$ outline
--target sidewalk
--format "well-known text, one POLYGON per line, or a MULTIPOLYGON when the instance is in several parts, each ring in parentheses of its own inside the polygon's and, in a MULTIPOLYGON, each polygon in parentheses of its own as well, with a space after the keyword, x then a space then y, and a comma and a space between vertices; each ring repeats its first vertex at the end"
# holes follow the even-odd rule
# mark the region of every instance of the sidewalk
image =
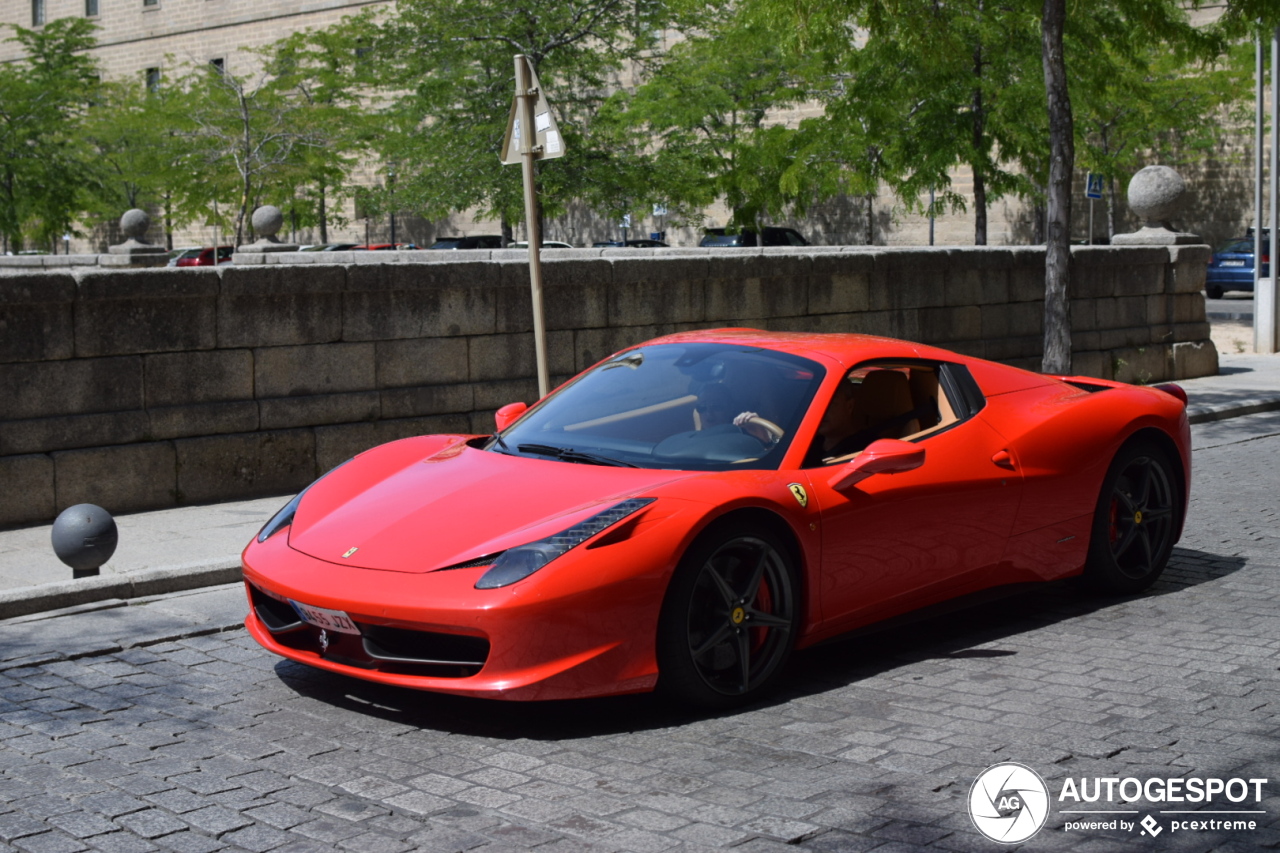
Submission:
MULTIPOLYGON (((0 620, 75 606, 91 609, 118 606, 128 600, 233 582, 239 579, 239 553, 270 516, 287 501, 287 496, 121 515, 116 518, 121 544, 98 578, 71 581, 71 571, 54 556, 50 540, 51 524, 0 532, 0 620)), ((1280 355, 1222 355, 1219 376, 1180 382, 1190 396, 1189 412, 1192 423, 1202 423, 1280 409, 1280 355)))

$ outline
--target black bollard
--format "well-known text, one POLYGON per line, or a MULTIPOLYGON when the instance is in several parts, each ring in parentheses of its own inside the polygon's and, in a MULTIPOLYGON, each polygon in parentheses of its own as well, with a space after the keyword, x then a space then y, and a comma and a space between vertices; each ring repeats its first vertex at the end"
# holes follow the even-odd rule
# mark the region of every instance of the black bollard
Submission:
POLYGON ((113 517, 105 510, 93 504, 81 504, 67 508, 55 520, 52 530, 52 546, 59 559, 72 568, 74 579, 97 576, 101 566, 109 560, 114 553, 118 542, 118 530, 113 517))

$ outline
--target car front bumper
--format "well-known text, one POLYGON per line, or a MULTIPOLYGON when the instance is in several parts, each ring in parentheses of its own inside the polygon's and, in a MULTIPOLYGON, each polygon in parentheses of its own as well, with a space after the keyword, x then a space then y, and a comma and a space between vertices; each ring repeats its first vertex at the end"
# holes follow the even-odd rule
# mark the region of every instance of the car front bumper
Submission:
POLYGON ((250 608, 245 625, 256 641, 274 654, 317 668, 385 684, 460 695, 517 700, 564 699, 648 691, 656 684, 655 636, 662 596, 670 566, 657 565, 650 571, 599 570, 600 557, 612 558, 611 566, 635 554, 568 554, 526 581, 496 590, 475 590, 475 583, 488 567, 414 573, 360 569, 319 560, 290 548, 284 531, 262 543, 252 542, 241 558, 250 608), (289 601, 345 613, 360 631, 358 636, 320 628, 289 616, 295 612, 289 601))

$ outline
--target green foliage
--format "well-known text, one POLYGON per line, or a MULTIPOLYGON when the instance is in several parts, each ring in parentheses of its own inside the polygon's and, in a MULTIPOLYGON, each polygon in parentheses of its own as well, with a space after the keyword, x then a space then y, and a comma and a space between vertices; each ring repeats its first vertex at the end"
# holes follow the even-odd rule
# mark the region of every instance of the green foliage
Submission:
POLYGON ((28 242, 44 246, 72 228, 86 200, 86 188, 92 185, 88 153, 79 130, 97 87, 96 67, 85 51, 94 44, 92 23, 78 18, 56 20, 36 31, 14 26, 14 40, 24 48, 24 61, 0 64, 0 233, 11 251, 28 242))
POLYGON ((387 99, 378 117, 383 131, 376 145, 382 163, 395 168, 395 183, 384 183, 381 203, 435 218, 468 208, 508 223, 523 219, 520 169, 499 165, 499 152, 514 91, 514 54, 527 55, 548 95, 565 142, 566 156, 539 166, 540 195, 546 215, 560 214, 569 200, 590 197, 597 188, 592 185, 611 158, 594 145, 611 137, 592 128, 596 114, 628 60, 642 58, 662 20, 659 6, 643 0, 567 0, 550 4, 525 0, 498 3, 463 0, 401 0, 393 15, 354 30, 372 52, 366 57, 387 99))
MULTIPOLYGON (((747 0, 745 15, 764 24, 792 55, 811 58, 819 73, 810 83, 824 114, 801 123, 794 141, 794 161, 782 175, 781 192, 803 204, 807 199, 868 193, 886 184, 906 209, 923 212, 928 191, 938 191, 937 209, 964 209, 966 199, 951 186, 951 171, 964 165, 973 177, 977 242, 984 242, 985 207, 1010 193, 1041 202, 1048 179, 1049 135, 1045 98, 1039 3, 983 0, 841 0, 837 1, 747 0)), ((1237 93, 1239 64, 1208 62, 1224 50, 1220 32, 1190 27, 1183 7, 1171 0, 1092 1, 1073 5, 1066 25, 1066 60, 1082 165, 1115 176, 1154 156, 1173 162, 1172 151, 1191 152, 1213 143, 1223 131, 1220 107, 1237 93)))
POLYGON ((791 131, 777 122, 777 112, 801 103, 808 95, 803 83, 807 61, 786 55, 765 26, 744 19, 730 9, 716 9, 704 17, 702 30, 675 44, 655 65, 649 78, 632 93, 620 91, 611 98, 605 117, 649 169, 631 168, 630 195, 620 186, 618 197, 673 205, 677 220, 696 221, 702 209, 721 198, 731 210, 731 228, 756 225, 762 217, 779 214, 788 202, 781 177, 792 161, 791 131))

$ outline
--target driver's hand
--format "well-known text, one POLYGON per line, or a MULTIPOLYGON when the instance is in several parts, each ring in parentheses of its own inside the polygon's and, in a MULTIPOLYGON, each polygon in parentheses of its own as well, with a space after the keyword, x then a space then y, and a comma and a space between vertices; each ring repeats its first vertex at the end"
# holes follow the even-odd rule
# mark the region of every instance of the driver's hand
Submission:
POLYGON ((742 427, 747 426, 751 420, 758 417, 757 413, 749 411, 745 411, 736 416, 732 422, 734 426, 742 427))

